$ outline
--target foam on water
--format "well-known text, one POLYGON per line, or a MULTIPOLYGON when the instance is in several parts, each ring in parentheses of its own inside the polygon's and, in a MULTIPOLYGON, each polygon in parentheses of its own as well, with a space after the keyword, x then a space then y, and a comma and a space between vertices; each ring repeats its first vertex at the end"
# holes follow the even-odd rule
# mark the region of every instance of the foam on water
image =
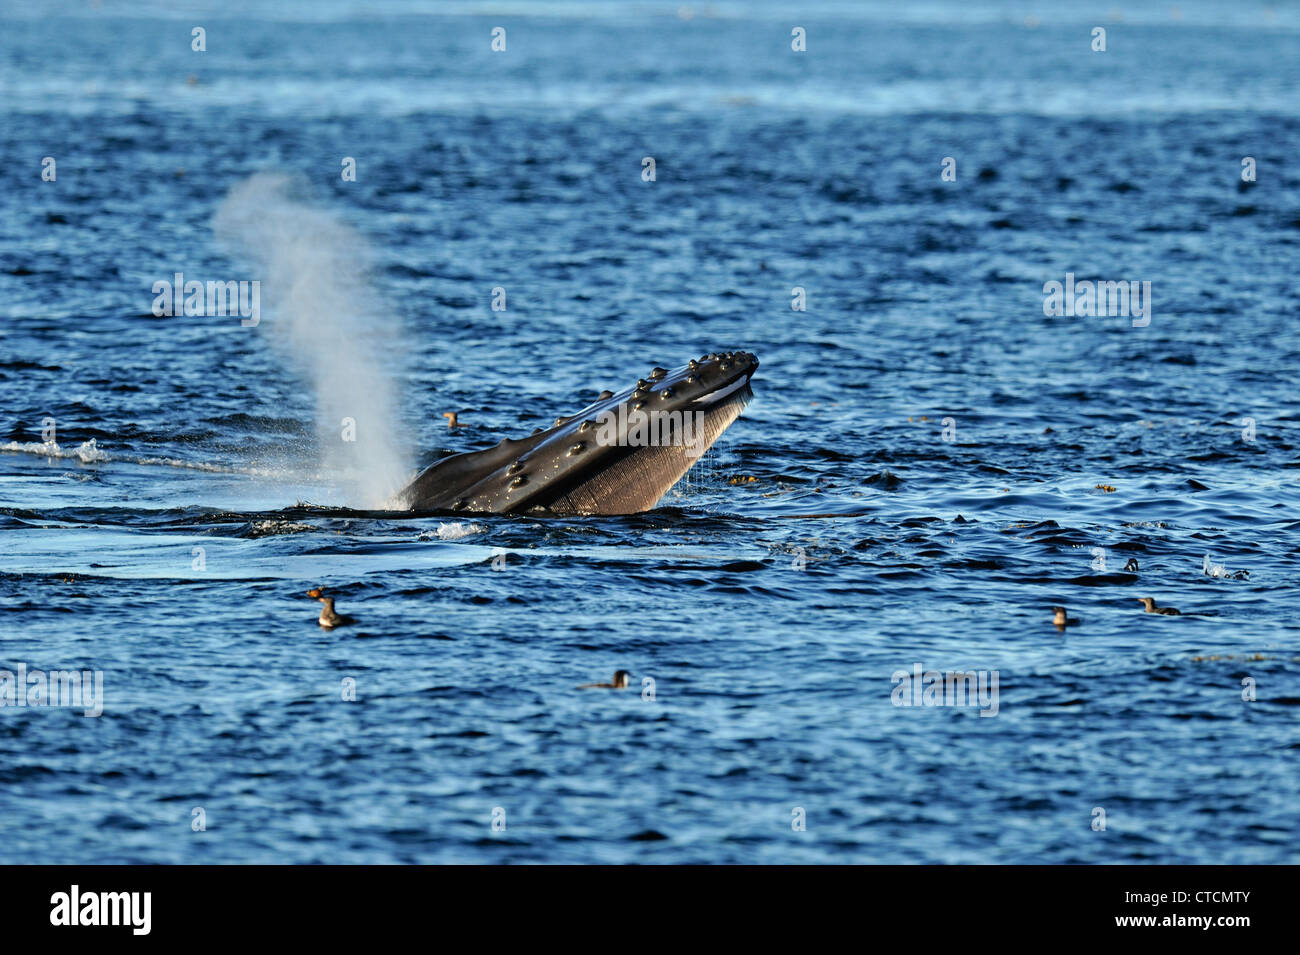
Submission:
POLYGON ((288 475, 285 470, 244 466, 237 466, 213 462, 191 461, 178 458, 134 455, 127 453, 111 454, 98 446, 97 439, 92 438, 73 448, 65 448, 53 440, 42 442, 29 442, 11 441, 0 445, 0 452, 24 454, 53 459, 76 459, 86 464, 115 462, 135 464, 145 466, 170 467, 216 473, 245 474, 258 477, 282 478, 288 475))

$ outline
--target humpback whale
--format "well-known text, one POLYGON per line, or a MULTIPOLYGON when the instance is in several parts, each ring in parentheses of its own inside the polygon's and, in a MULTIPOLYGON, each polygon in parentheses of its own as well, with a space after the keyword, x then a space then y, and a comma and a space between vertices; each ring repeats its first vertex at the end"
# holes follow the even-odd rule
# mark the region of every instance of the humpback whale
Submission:
POLYGON ((658 366, 633 387, 616 394, 606 391, 584 409, 522 439, 505 439, 492 448, 450 455, 425 468, 397 497, 402 507, 420 511, 454 511, 468 514, 615 515, 650 510, 737 418, 753 394, 749 383, 759 363, 754 355, 747 352, 709 353, 672 372, 658 366))

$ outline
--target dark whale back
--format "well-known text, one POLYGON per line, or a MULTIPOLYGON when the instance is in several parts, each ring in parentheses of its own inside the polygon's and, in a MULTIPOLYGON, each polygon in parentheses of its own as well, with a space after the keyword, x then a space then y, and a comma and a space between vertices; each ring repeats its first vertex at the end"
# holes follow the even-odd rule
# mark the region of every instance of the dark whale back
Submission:
POLYGON ((435 462, 423 471, 402 493, 405 504, 423 510, 452 510, 457 501, 465 497, 467 491, 489 474, 505 470, 519 457, 542 443, 547 435, 543 432, 523 439, 505 439, 495 446, 481 450, 454 454, 435 462))

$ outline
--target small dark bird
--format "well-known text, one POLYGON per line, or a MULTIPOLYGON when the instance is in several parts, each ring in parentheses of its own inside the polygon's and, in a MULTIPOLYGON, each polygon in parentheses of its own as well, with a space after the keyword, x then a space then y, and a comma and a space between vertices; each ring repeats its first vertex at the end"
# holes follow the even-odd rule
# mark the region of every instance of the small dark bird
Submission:
POLYGON ((1139 571, 1139 565, 1135 558, 1129 558, 1123 568, 1125 572, 1136 573, 1139 571))
POLYGON ((337 613, 334 608, 335 601, 334 597, 324 597, 322 588, 314 588, 306 592, 308 596, 315 598, 324 605, 318 619, 318 623, 323 629, 331 630, 341 626, 352 624, 356 622, 354 617, 337 613))
POLYGON ((596 683, 580 685, 578 689, 598 688, 617 689, 628 688, 630 673, 624 670, 618 670, 614 674, 612 682, 606 683, 596 683))
POLYGON ((1056 627, 1061 630, 1068 626, 1080 625, 1080 620, 1077 618, 1068 618, 1066 608, 1059 606, 1053 607, 1054 617, 1053 622, 1056 627))
POLYGON ((1150 613, 1166 615, 1181 615, 1180 611, 1174 608, 1166 607, 1157 607, 1153 598, 1148 597, 1138 598, 1144 605, 1146 613, 1150 613))

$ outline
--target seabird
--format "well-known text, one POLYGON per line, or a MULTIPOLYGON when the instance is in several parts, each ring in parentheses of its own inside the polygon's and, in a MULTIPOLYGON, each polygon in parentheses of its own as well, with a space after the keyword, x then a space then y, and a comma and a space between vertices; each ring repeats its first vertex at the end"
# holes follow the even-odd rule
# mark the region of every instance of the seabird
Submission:
POLYGON ((1079 625, 1081 621, 1077 618, 1068 618, 1066 608, 1059 606, 1053 607, 1054 617, 1053 623, 1059 629, 1063 630, 1066 626, 1079 625))
POLYGON ((1181 615, 1180 611, 1174 608, 1166 607, 1157 607, 1153 598, 1147 597, 1137 598, 1144 604, 1146 613, 1150 613, 1166 615, 1181 615))
POLYGON ((579 689, 597 688, 620 689, 628 687, 630 674, 625 670, 619 670, 614 673, 612 682, 606 683, 596 683, 580 685, 579 689))
POLYGON ((316 599, 322 603, 323 607, 318 619, 318 623, 323 629, 331 630, 341 626, 352 624, 356 622, 354 617, 337 613, 334 608, 335 601, 333 597, 325 597, 321 588, 315 588, 308 591, 307 595, 316 599))

